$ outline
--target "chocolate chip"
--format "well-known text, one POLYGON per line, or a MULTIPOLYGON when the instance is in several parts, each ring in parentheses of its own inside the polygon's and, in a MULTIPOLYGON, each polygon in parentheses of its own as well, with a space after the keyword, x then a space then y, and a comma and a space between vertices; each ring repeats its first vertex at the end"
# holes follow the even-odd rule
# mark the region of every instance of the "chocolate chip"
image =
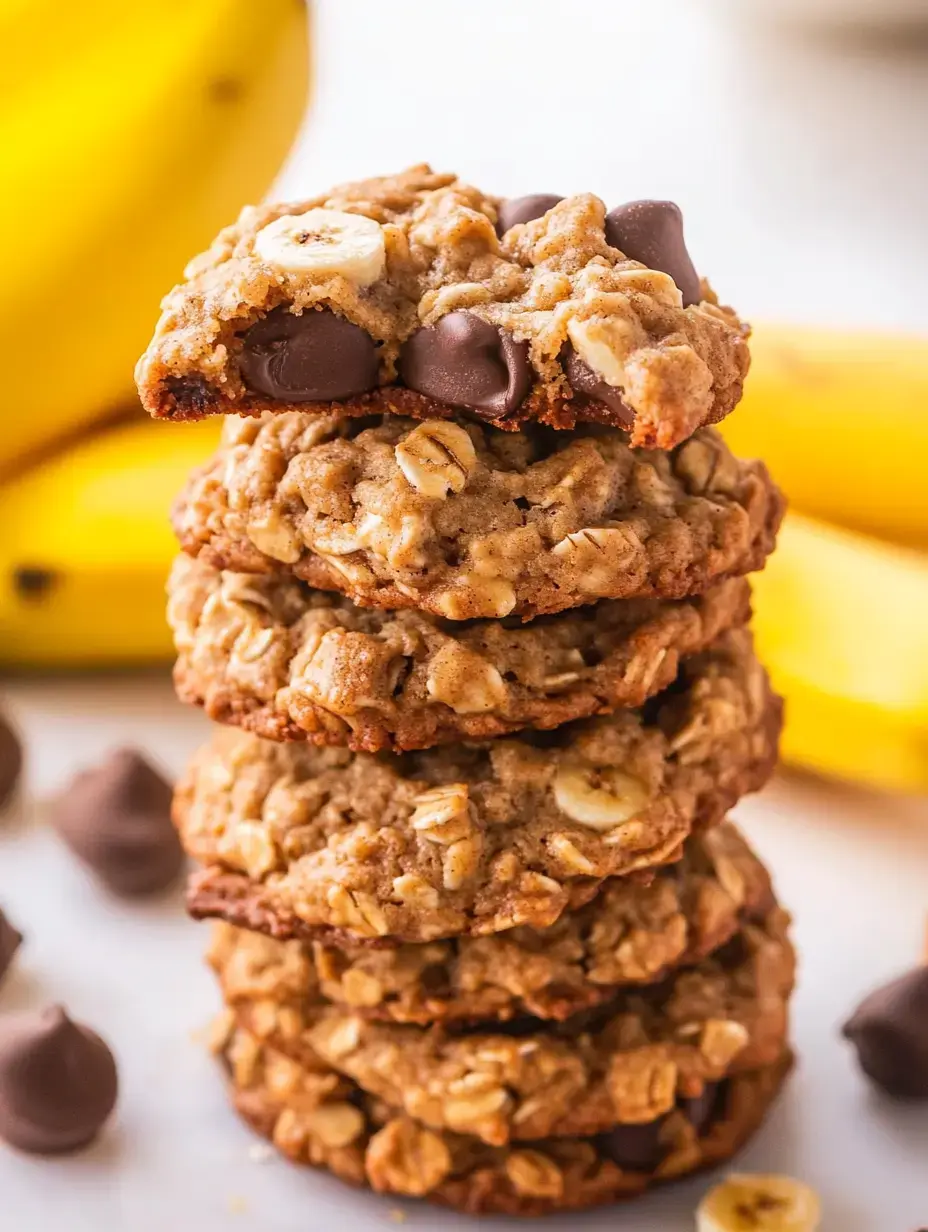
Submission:
POLYGON ((635 417, 634 411, 625 403, 620 389, 610 385, 593 371, 577 354, 571 345, 568 343, 562 354, 562 360, 567 378, 575 394, 586 400, 595 400, 603 403, 612 410, 620 425, 624 427, 631 427, 635 417))
POLYGON ((497 235, 501 236, 513 226, 535 220, 543 215, 565 198, 555 194, 538 193, 502 201, 498 209, 498 217, 496 227, 497 235))
POLYGON ((709 1082, 705 1086, 702 1093, 695 1097, 683 1098, 678 1101, 678 1106, 695 1130, 700 1135, 713 1119, 720 1101, 721 1084, 709 1082))
POLYGON ((102 764, 77 776, 56 802, 51 821, 74 854, 113 892, 128 897, 157 892, 172 883, 183 866, 183 853, 170 817, 172 790, 170 785, 136 750, 124 749, 114 753, 102 764))
POLYGON ((660 1164, 667 1152, 660 1136, 664 1118, 643 1124, 619 1124, 607 1134, 599 1135, 596 1140, 599 1149, 619 1167, 628 1171, 651 1172, 660 1164))
POLYGON ((239 362, 245 382, 251 390, 273 399, 295 403, 346 399, 372 390, 378 383, 379 361, 376 343, 365 330, 327 309, 306 309, 299 316, 281 305, 245 332, 239 362))
POLYGON ((892 1096, 911 1099, 928 1099, 928 966, 923 966, 870 993, 860 1004, 844 1026, 842 1034, 854 1044, 862 1070, 879 1087, 892 1096))
POLYGON ((666 273, 673 279, 681 293, 684 306, 700 303, 701 297, 700 281, 685 245, 682 213, 675 203, 668 201, 640 200, 619 206, 608 213, 605 220, 605 235, 608 244, 620 250, 626 257, 640 262, 648 268, 666 273))
POLYGON ((5 807, 10 801, 19 783, 22 771, 23 759, 22 745, 17 730, 0 714, 0 808, 5 807))
POLYGON ((532 382, 532 371, 526 342, 516 342, 508 332, 484 321, 470 311, 454 311, 441 318, 436 325, 418 330, 403 346, 398 363, 399 378, 411 389, 451 405, 486 412, 488 418, 502 418, 516 410, 528 393, 532 382))
POLYGON ((11 964, 15 954, 23 939, 22 934, 11 925, 1 910, 0 913, 0 981, 2 981, 11 964))
POLYGON ((0 1017, 0 1137, 21 1150, 41 1154, 60 1153, 75 1150, 91 1142, 116 1105, 118 1083, 116 1065, 110 1049, 96 1033, 72 1021, 61 1006, 52 1006, 40 1012, 0 1017))
POLYGON ((167 378, 162 387, 168 401, 179 411, 194 416, 205 414, 214 410, 221 396, 218 390, 199 377, 167 378))

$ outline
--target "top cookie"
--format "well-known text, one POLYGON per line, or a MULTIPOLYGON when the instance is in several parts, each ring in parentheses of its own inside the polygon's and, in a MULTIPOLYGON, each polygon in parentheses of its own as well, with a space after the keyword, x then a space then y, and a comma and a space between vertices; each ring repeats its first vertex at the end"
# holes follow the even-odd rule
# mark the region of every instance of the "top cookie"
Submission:
POLYGON ((591 193, 562 198, 544 194, 504 201, 420 165, 396 176, 347 184, 305 202, 247 208, 185 271, 188 280, 169 293, 152 342, 136 368, 139 393, 146 410, 158 417, 185 419, 212 413, 300 409, 368 414, 396 411, 410 417, 435 418, 460 407, 497 426, 512 429, 533 418, 564 429, 586 419, 628 429, 633 446, 672 448, 700 426, 720 420, 738 403, 748 366, 747 328, 697 274, 685 247, 680 210, 671 202, 636 201, 609 210, 591 193))

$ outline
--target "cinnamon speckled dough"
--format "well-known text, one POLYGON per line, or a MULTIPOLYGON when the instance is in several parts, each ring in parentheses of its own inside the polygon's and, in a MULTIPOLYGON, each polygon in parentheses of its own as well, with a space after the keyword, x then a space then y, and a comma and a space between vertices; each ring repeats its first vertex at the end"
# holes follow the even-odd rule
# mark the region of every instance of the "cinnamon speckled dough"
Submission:
POLYGON ((653 597, 676 599, 704 592, 718 581, 760 568, 772 550, 784 503, 762 463, 737 461, 714 429, 703 429, 673 452, 631 450, 616 429, 587 428, 568 434, 537 427, 515 435, 462 421, 417 422, 396 416, 367 421, 293 413, 228 419, 219 451, 190 481, 174 510, 174 527, 184 549, 217 568, 256 573, 287 570, 317 588, 341 591, 363 606, 419 609, 453 620, 548 614, 606 599, 653 597))
POLYGON ((284 937, 336 935, 421 941, 462 934, 487 934, 523 924, 545 927, 576 899, 575 892, 604 877, 650 868, 676 856, 689 831, 717 824, 740 796, 763 785, 775 764, 781 710, 744 629, 726 635, 710 650, 685 662, 675 686, 644 707, 561 727, 555 733, 403 754, 366 754, 298 744, 279 745, 223 730, 196 758, 176 794, 175 815, 188 854, 212 868, 194 886, 190 902, 195 915, 215 915, 284 937))
POLYGON ((333 593, 315 591, 287 574, 249 575, 216 570, 183 554, 176 560, 169 583, 169 615, 179 655, 174 675, 180 700, 203 706, 211 717, 277 740, 309 740, 318 744, 345 744, 357 750, 416 749, 454 741, 491 738, 527 727, 550 729, 575 719, 642 703, 675 679, 681 657, 702 650, 725 630, 745 624, 749 615, 749 586, 743 578, 721 583, 701 597, 677 602, 654 600, 610 601, 528 623, 490 621, 462 624, 411 611, 393 612, 360 608, 333 593))
POLYGON ((305 998, 316 985, 325 999, 367 1019, 426 1025, 437 1022, 506 1021, 520 1015, 561 1020, 611 999, 617 986, 655 983, 676 967, 696 963, 729 941, 744 922, 764 917, 774 903, 769 875, 733 825, 727 823, 687 841, 681 862, 661 867, 651 881, 611 878, 588 906, 565 914, 548 929, 517 928, 488 936, 385 947, 332 945, 276 941, 260 934, 218 925, 217 952, 222 951, 226 991, 289 1000, 305 998))
POLYGON ((705 1123, 698 1124, 692 1106, 683 1101, 656 1125, 657 1162, 631 1167, 617 1163, 609 1135, 590 1138, 563 1137, 496 1147, 470 1136, 430 1129, 363 1093, 317 1061, 306 1069, 241 1028, 228 1016, 220 1022, 214 1043, 228 1074, 231 1098, 239 1115, 282 1154, 296 1163, 324 1168, 348 1183, 368 1186, 384 1194, 421 1198, 471 1214, 533 1216, 593 1207, 635 1197, 650 1187, 723 1162, 739 1150, 762 1122, 789 1071, 791 1059, 787 1051, 766 1068, 734 1076, 722 1083, 705 1123))
MULTIPOLYGON (((700 302, 684 308, 673 278, 628 259, 605 241, 603 202, 589 193, 562 200, 543 218, 513 227, 499 240, 495 231, 498 200, 423 165, 397 176, 348 184, 305 202, 247 208, 186 271, 186 280, 166 297, 155 335, 135 372, 143 404, 155 416, 186 418, 219 411, 254 414, 290 406, 246 387, 241 366, 242 333, 276 307, 299 313, 324 307, 364 330, 379 346, 379 389, 335 404, 351 415, 392 410, 428 418, 441 411, 432 400, 396 384, 399 346, 421 326, 431 326, 451 311, 465 310, 529 345, 531 393, 508 413, 495 412, 496 422, 510 428, 535 418, 566 428, 585 418, 622 424, 630 420, 633 444, 669 448, 701 425, 721 420, 738 402, 748 366, 747 329, 732 310, 721 306, 705 281, 700 302), (367 216, 381 226, 386 267, 371 285, 361 285, 348 273, 285 269, 255 251, 257 234, 275 219, 319 207, 367 216), (578 331, 589 333, 599 348, 609 349, 607 382, 622 392, 622 413, 572 390, 564 369, 565 348, 578 331)), ((314 403, 312 410, 329 411, 333 403, 314 403)))
POLYGON ((470 1134, 492 1145, 557 1136, 585 1136, 605 1132, 615 1125, 649 1123, 671 1111, 679 1098, 699 1098, 706 1084, 774 1063, 786 1046, 788 1003, 794 980, 795 956, 787 934, 788 916, 775 907, 760 924, 747 924, 732 942, 694 967, 682 969, 649 988, 623 989, 599 1009, 558 1024, 527 1018, 503 1028, 491 1023, 466 1031, 373 1022, 325 1001, 311 981, 299 996, 288 993, 286 979, 250 979, 235 958, 241 934, 223 932, 210 955, 225 997, 242 1026, 299 1063, 318 1058, 374 1096, 431 1128, 470 1134))

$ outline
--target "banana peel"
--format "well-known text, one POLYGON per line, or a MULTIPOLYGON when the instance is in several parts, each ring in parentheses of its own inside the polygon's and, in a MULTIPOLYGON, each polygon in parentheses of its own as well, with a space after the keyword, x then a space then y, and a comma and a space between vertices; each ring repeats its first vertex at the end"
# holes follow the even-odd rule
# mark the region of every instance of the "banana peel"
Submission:
POLYGON ((87 668, 168 663, 174 652, 165 617, 165 580, 177 547, 169 523, 169 508, 192 468, 204 461, 219 443, 219 420, 167 427, 144 419, 97 434, 0 487, 0 662, 4 667, 87 668))
POLYGON ((823 774, 898 792, 928 793, 928 558, 791 512, 783 523, 776 553, 753 579, 756 645, 777 689, 786 697, 786 724, 782 745, 784 760, 823 774))
POLYGON ((94 0, 66 5, 57 0, 0 0, 0 33, 4 55, 0 116, 0 229, 7 238, 0 296, 0 333, 6 340, 4 432, 0 438, 0 477, 16 472, 39 451, 122 404, 133 394, 132 370, 150 335, 156 306, 192 254, 204 248, 245 202, 260 199, 281 166, 305 111, 308 88, 307 10, 304 0, 94 0))
POLYGON ((790 500, 791 507, 824 520, 908 546, 928 548, 928 338, 759 325, 751 337, 752 362, 742 403, 720 427, 733 450, 740 455, 762 457, 790 500))

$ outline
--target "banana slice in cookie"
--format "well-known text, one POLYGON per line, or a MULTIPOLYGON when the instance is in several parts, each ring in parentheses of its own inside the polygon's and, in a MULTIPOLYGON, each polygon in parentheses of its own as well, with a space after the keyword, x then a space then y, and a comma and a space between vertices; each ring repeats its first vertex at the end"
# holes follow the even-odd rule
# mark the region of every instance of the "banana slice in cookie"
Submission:
POLYGON ((382 276, 385 265, 385 241, 381 226, 365 216, 321 208, 314 208, 297 215, 284 215, 266 226, 255 236, 254 249, 257 255, 269 264, 288 273, 309 273, 321 276, 341 276, 357 286, 368 286, 382 276))
POLYGON ((820 1225, 821 1209, 817 1194, 806 1184, 788 1176, 748 1174, 732 1174, 706 1194, 696 1210, 696 1232, 816 1232, 820 1225))

